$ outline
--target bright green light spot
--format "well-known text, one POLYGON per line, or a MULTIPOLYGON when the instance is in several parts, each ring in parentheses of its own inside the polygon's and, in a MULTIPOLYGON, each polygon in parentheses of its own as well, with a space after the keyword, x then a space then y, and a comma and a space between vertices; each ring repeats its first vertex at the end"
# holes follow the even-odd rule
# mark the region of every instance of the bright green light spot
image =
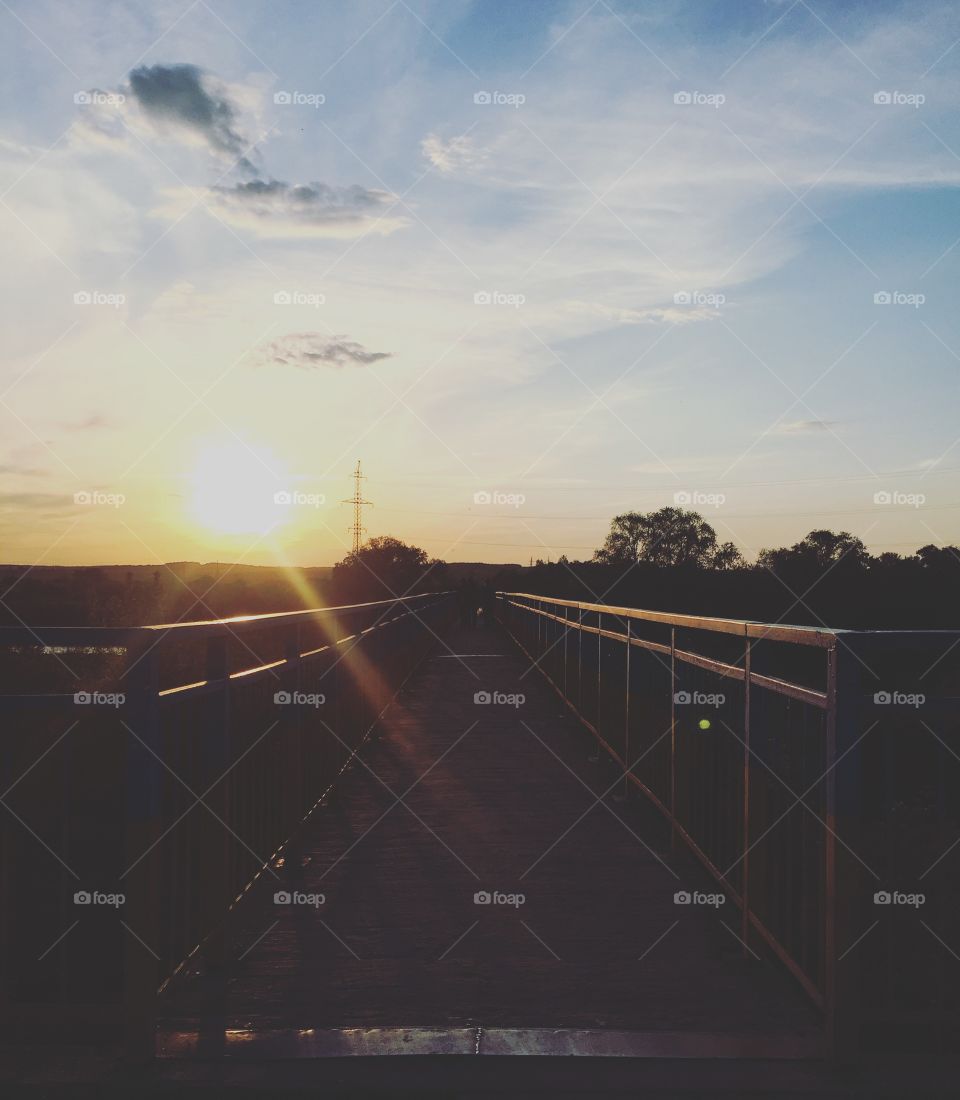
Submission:
POLYGON ((707 730, 710 728, 711 724, 710 720, 705 718, 699 719, 699 728, 702 730, 707 730))

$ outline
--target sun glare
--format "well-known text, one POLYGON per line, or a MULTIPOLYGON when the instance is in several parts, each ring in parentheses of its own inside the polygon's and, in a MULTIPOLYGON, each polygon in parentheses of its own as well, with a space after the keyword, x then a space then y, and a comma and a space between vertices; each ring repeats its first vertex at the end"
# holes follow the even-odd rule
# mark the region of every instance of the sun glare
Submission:
POLYGON ((190 508, 194 519, 206 528, 226 534, 264 533, 287 520, 290 509, 289 474, 285 466, 267 448, 237 442, 206 446, 200 454, 190 475, 190 508))

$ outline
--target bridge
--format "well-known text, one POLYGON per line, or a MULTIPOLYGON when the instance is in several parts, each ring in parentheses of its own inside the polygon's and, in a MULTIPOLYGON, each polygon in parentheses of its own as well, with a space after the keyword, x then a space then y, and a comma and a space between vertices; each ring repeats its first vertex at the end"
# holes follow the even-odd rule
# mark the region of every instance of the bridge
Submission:
POLYGON ((944 1059, 957 1026, 960 733, 958 632, 859 632, 709 618, 498 592, 494 622, 460 622, 456 593, 434 593, 361 605, 134 628, 0 627, 4 681, 2 1007, 13 1081, 33 1081, 69 1047, 96 1050, 102 1080, 147 1064, 170 1080, 199 1080, 216 1065, 256 1080, 259 1067, 283 1065, 302 1084, 307 1066, 359 1064, 402 1053, 457 1064, 480 1056, 577 1056, 630 1083, 661 1065, 710 1066, 709 1075, 771 1065, 812 1088, 831 1064, 875 1066, 888 1055, 944 1059))

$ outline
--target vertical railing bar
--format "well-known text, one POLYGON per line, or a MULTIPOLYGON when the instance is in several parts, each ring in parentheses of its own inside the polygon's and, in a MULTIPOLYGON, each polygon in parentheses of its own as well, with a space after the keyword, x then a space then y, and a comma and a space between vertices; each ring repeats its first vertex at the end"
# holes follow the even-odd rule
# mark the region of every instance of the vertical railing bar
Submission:
POLYGON ((677 816, 676 795, 677 787, 676 764, 676 693, 677 689, 676 656, 676 626, 670 626, 670 670, 671 674, 670 697, 671 718, 670 723, 670 803, 671 831, 671 851, 675 856, 678 850, 679 836, 677 829, 677 816))
POLYGON ((630 743, 630 706, 631 684, 632 619, 627 618, 626 623, 625 689, 624 708, 624 797, 629 796, 631 766, 630 743))
POLYGON ((750 735, 751 727, 751 669, 752 643, 749 636, 745 634, 744 665, 744 717, 743 780, 742 833, 741 896, 742 900, 741 921, 741 938, 743 942, 743 954, 745 958, 751 953, 749 945, 751 924, 750 919, 750 787, 751 765, 750 735))
POLYGON ((837 814, 835 764, 836 758, 837 692, 837 648, 832 646, 827 652, 827 696, 825 766, 827 770, 826 789, 826 806, 824 932, 824 1002, 827 1034, 831 1047, 835 1051, 837 1027, 836 1012, 836 974, 837 958, 836 925, 837 868, 835 835, 837 814))

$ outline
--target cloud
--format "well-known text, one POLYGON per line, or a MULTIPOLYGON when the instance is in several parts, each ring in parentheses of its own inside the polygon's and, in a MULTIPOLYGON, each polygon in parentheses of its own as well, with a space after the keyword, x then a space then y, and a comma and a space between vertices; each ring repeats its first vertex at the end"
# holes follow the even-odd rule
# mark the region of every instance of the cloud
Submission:
POLYGON ((473 141, 465 134, 446 140, 431 132, 421 143, 421 150, 425 158, 442 173, 446 174, 481 163, 485 157, 486 153, 477 148, 473 141))
POLYGON ((840 422, 836 421, 814 420, 801 420, 782 423, 774 430, 774 434, 785 435, 814 434, 831 431, 840 426, 840 422))
POLYGON ((259 358, 263 364, 290 365, 305 369, 313 369, 326 366, 338 369, 348 366, 365 366, 390 357, 392 353, 369 351, 360 344, 343 336, 328 336, 315 332, 289 333, 259 350, 259 358))
POLYGON ((254 170, 244 154, 250 143, 243 135, 238 123, 236 109, 223 85, 210 74, 191 64, 158 65, 142 66, 132 70, 129 76, 130 94, 147 118, 161 127, 180 131, 202 141, 214 154, 232 156, 243 169, 254 170))
POLYGON ((100 414, 93 413, 77 421, 66 421, 61 424, 61 428, 66 431, 87 431, 106 427, 110 426, 107 418, 100 414))
POLYGON ((622 308, 594 302, 574 301, 568 303, 567 309, 574 314, 590 315, 619 324, 680 324, 717 319, 718 315, 717 309, 704 306, 654 306, 642 308, 622 308))
POLYGON ((13 463, 0 463, 0 475, 11 475, 27 477, 33 477, 46 476, 49 471, 39 468, 20 465, 13 463))
POLYGON ((186 186, 166 190, 153 213, 176 221, 201 199, 224 221, 266 237, 352 237, 368 232, 387 234, 408 224, 407 218, 386 216, 387 209, 397 200, 391 193, 357 185, 337 186, 321 182, 295 183, 272 178, 253 164, 246 153, 251 144, 240 101, 255 94, 251 88, 229 87, 212 74, 190 63, 142 66, 131 71, 128 80, 115 92, 93 89, 85 93, 76 131, 86 145, 107 144, 117 149, 126 148, 129 131, 142 139, 158 135, 205 149, 244 177, 243 182, 197 188, 186 186))
MULTIPOLYGON (((299 184, 257 178, 228 187, 217 186, 207 190, 209 204, 227 221, 253 230, 263 236, 279 237, 312 236, 349 237, 372 231, 387 234, 407 224, 406 219, 386 217, 385 213, 395 198, 388 192, 368 189, 358 185, 337 187, 318 182, 299 184)), ((180 197, 187 201, 195 201, 195 194, 175 192, 172 196, 175 205, 180 197)), ((162 212, 170 212, 169 204, 162 212)))

